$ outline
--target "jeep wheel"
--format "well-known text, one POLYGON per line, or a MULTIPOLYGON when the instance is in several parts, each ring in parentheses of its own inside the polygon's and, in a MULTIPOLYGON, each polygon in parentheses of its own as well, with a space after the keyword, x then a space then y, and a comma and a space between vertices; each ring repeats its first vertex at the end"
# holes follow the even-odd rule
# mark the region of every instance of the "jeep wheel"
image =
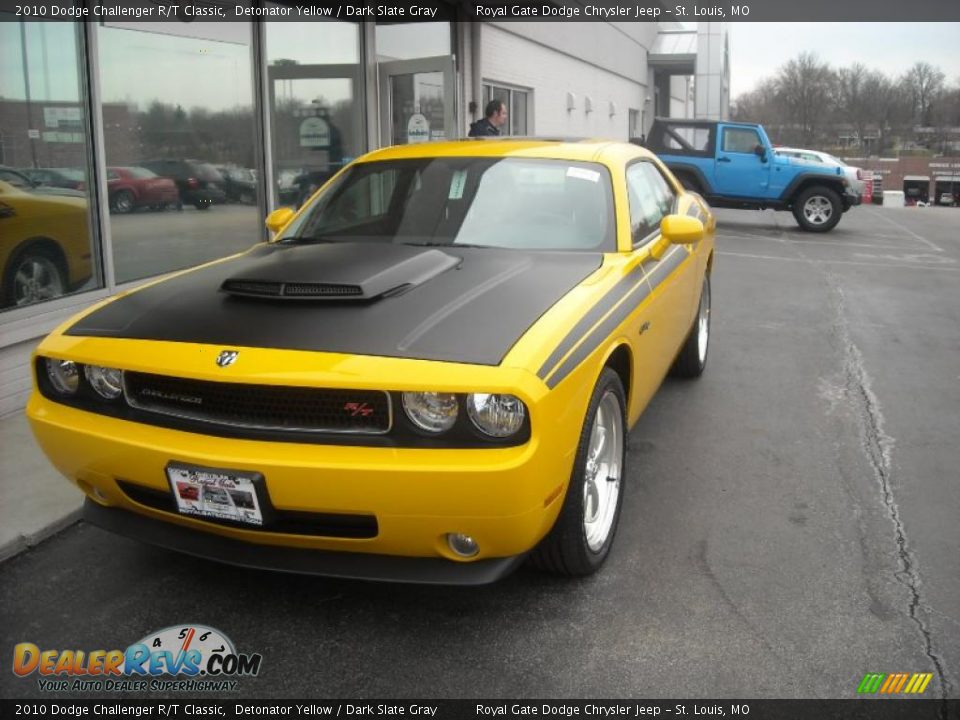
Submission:
POLYGON ((810 232, 825 232, 831 230, 840 220, 843 210, 840 198, 835 191, 823 186, 813 186, 805 189, 798 194, 793 205, 793 213, 800 227, 804 230, 810 232))

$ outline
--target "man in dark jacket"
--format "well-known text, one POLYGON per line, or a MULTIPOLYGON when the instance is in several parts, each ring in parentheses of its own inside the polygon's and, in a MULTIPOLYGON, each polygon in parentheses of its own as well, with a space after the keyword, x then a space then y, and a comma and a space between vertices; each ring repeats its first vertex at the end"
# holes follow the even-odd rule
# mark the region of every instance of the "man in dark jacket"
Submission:
POLYGON ((469 132, 469 137, 496 136, 501 135, 501 127, 505 125, 508 116, 505 104, 500 100, 491 100, 487 105, 485 109, 485 117, 471 124, 469 132))

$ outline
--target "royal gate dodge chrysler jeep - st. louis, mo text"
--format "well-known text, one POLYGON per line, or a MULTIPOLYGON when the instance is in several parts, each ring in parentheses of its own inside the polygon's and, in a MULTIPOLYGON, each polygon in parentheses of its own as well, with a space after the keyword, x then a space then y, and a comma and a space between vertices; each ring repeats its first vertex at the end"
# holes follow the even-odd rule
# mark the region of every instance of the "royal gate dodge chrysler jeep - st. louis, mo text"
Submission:
POLYGON ((42 342, 33 358, 36 384, 27 412, 38 441, 55 466, 86 493, 85 518, 95 525, 168 548, 239 565, 355 578, 469 584, 495 581, 527 558, 546 570, 567 575, 586 575, 601 567, 614 541, 624 494, 626 436, 668 372, 695 378, 704 371, 708 349, 715 220, 703 199, 683 187, 649 151, 626 143, 489 139, 399 146, 370 153, 344 168, 297 213, 282 207, 267 218, 274 240, 112 298, 65 322, 42 342))

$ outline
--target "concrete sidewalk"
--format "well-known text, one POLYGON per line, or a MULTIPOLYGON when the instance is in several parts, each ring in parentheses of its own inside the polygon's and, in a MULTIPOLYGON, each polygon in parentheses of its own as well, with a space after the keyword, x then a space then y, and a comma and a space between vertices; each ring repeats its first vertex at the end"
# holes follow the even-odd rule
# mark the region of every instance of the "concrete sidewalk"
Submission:
POLYGON ((83 496, 79 490, 60 475, 48 461, 36 443, 23 411, 0 418, 0 562, 5 560, 40 542, 78 519, 83 496))

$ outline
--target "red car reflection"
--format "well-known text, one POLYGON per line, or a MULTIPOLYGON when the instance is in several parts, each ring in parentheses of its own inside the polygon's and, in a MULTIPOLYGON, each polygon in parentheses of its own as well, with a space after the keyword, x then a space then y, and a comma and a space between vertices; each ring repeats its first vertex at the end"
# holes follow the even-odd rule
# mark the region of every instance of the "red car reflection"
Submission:
POLYGON ((108 167, 107 171, 108 189, 111 210, 118 213, 128 213, 139 207, 150 207, 161 210, 172 204, 180 206, 179 192, 173 180, 158 176, 150 170, 140 167, 108 167))

